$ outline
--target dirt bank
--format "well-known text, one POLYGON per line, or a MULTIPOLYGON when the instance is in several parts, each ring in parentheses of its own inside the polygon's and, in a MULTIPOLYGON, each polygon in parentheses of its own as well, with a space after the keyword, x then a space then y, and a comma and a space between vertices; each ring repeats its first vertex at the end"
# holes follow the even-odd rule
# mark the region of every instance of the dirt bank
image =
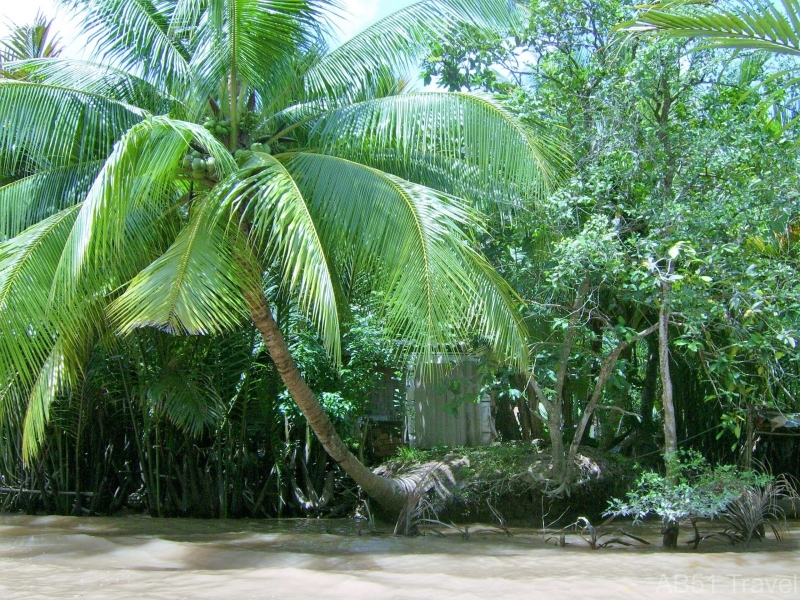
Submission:
POLYGON ((593 448, 582 448, 577 460, 580 475, 567 496, 556 498, 549 493, 558 486, 550 479, 549 467, 550 461, 549 449, 533 443, 522 442, 478 448, 453 448, 409 452, 402 458, 387 462, 380 468, 384 473, 397 477, 413 477, 430 470, 427 498, 428 517, 444 521, 467 522, 474 520, 490 521, 504 519, 507 523, 530 527, 553 526, 557 518, 562 525, 582 515, 596 521, 607 507, 610 497, 623 496, 637 476, 635 468, 625 459, 616 455, 604 454, 593 448))

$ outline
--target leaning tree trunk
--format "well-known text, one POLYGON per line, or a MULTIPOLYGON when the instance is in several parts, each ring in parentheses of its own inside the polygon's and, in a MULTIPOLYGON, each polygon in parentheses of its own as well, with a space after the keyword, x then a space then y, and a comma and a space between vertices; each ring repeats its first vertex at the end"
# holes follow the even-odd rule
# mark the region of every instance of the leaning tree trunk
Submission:
POLYGON ((265 297, 262 292, 253 292, 246 297, 252 320, 261 334, 267 349, 287 389, 305 417, 325 450, 364 491, 368 495, 388 510, 399 511, 405 506, 407 492, 397 481, 377 475, 360 462, 349 450, 336 431, 334 426, 316 397, 302 377, 283 336, 271 313, 265 297))

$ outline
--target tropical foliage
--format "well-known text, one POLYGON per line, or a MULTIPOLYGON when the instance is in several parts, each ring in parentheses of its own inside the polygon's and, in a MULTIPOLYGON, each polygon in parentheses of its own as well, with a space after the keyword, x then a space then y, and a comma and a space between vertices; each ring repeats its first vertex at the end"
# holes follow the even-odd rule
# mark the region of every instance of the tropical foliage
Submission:
MULTIPOLYGON (((790 80, 784 65, 762 54, 741 53, 733 60, 728 52, 662 36, 633 36, 617 28, 638 14, 634 5, 615 1, 533 3, 530 29, 515 33, 514 43, 484 33, 466 44, 468 29, 457 29, 426 61, 422 70, 451 89, 482 87, 497 91, 522 118, 553 120, 573 140, 576 174, 546 202, 547 221, 523 214, 484 242, 487 255, 526 301, 526 318, 531 334, 533 371, 517 379, 516 388, 528 401, 515 407, 551 438, 556 491, 568 491, 579 444, 588 442, 637 456, 645 463, 662 457, 664 435, 679 447, 694 447, 716 460, 750 462, 752 451, 783 461, 793 452, 777 438, 766 435, 756 444, 758 422, 770 411, 794 411, 797 406, 797 187, 796 132, 784 129, 786 112, 757 110, 790 80), (674 419, 665 412, 671 382, 674 419)), ((537 432, 520 418, 516 436, 537 432)), ((635 17, 642 23, 650 12, 635 17)))
POLYGON ((36 58, 49 58, 58 56, 62 50, 59 39, 53 37, 53 21, 48 19, 39 12, 31 25, 12 25, 12 30, 5 40, 0 40, 0 65, 4 61, 8 62, 18 60, 36 58))
POLYGON ((760 51, 788 58, 783 66, 762 82, 774 90, 763 98, 763 105, 778 109, 777 116, 782 118, 784 125, 794 122, 797 112, 797 98, 795 89, 797 82, 797 58, 800 54, 800 4, 795 0, 782 0, 778 2, 768 2, 760 0, 737 0, 720 5, 688 2, 670 2, 653 4, 621 26, 625 30, 635 33, 656 33, 667 38, 688 38, 697 40, 696 49, 732 49, 736 51, 760 51))
MULTIPOLYGON (((687 520, 694 522, 699 519, 711 520, 725 518, 731 508, 741 501, 742 497, 774 485, 774 477, 749 470, 740 471, 729 465, 712 467, 700 454, 692 452, 683 452, 673 457, 676 462, 672 469, 674 481, 655 472, 647 472, 642 475, 635 489, 628 493, 625 500, 613 499, 605 515, 632 516, 636 521, 655 513, 663 522, 665 536, 665 546, 677 547, 677 538, 670 533, 677 530, 677 523, 687 520)), ((697 532, 695 549, 701 540, 697 532)))
POLYGON ((778 2, 764 2, 743 0, 715 6, 704 3, 674 2, 653 4, 625 25, 628 31, 659 32, 668 37, 689 37, 702 39, 702 49, 725 48, 764 50, 800 57, 800 38, 798 34, 798 19, 800 15, 800 5, 794 0, 782 0, 778 2))
MULTIPOLYGON (((800 311, 797 131, 794 121, 798 8, 789 0, 779 3, 663 4, 643 8, 621 0, 419 1, 332 50, 328 2, 251 0, 187 2, 72 0, 102 50, 93 62, 40 58, 7 63, 0 86, 0 366, 3 435, 10 441, 0 463, 6 481, 29 492, 28 509, 66 489, 78 494, 64 510, 116 510, 126 498, 141 497, 153 514, 273 515, 332 511, 332 492, 355 499, 361 493, 331 474, 342 468, 371 496, 396 509, 415 484, 376 476, 366 466, 367 397, 380 374, 400 370, 411 356, 423 370, 436 353, 468 350, 485 358, 480 368, 502 440, 548 439, 552 467, 543 485, 550 495, 570 494, 582 483, 581 454, 587 445, 631 457, 650 470, 637 498, 676 503, 700 484, 674 459, 677 449, 699 451, 709 463, 770 464, 776 472, 800 469, 800 457, 786 424, 800 409, 800 311), (408 78, 419 62, 424 92, 408 78)), ((703 467, 708 482, 735 472, 703 467)), ((768 484, 755 482, 748 490, 764 496, 768 484)), ((678 517, 665 520, 672 541, 678 517)))
POLYGON ((446 27, 471 19, 490 27, 510 27, 524 18, 524 10, 511 2, 422 1, 330 51, 328 17, 335 4, 320 1, 222 0, 198 3, 101 0, 67 2, 83 15, 84 27, 100 48, 93 63, 64 59, 31 59, 5 65, 10 77, 0 81, 0 169, 7 184, 0 191, 4 242, 0 246, 0 378, 3 388, 3 414, 23 410, 22 454, 30 462, 44 441, 53 403, 86 382, 86 366, 97 352, 122 353, 139 328, 155 328, 173 334, 222 335, 254 322, 284 382, 328 452, 370 492, 388 502, 399 492, 395 483, 372 475, 347 449, 295 365, 270 307, 282 293, 313 326, 335 364, 341 364, 341 337, 355 280, 381 293, 376 308, 390 331, 425 362, 457 339, 478 333, 502 356, 523 365, 527 359, 524 330, 512 292, 474 247, 471 234, 482 223, 477 207, 489 207, 501 197, 513 206, 537 200, 552 185, 565 161, 560 148, 521 125, 492 98, 463 94, 419 93, 392 94, 401 69, 446 27))

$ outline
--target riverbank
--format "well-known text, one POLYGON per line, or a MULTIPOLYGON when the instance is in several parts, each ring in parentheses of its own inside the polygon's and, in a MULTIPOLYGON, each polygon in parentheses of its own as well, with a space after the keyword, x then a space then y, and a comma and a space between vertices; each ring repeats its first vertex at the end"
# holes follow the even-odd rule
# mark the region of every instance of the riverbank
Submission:
POLYGON ((420 473, 431 475, 421 478, 426 485, 428 516, 449 522, 468 523, 474 520, 504 522, 525 527, 565 526, 581 515, 598 522, 613 497, 623 497, 637 479, 640 471, 628 458, 583 446, 576 460, 577 477, 568 493, 554 497, 549 493, 560 485, 552 480, 550 470, 551 459, 550 448, 534 442, 517 442, 481 447, 466 447, 408 451, 381 466, 379 472, 392 477, 420 479, 420 473))

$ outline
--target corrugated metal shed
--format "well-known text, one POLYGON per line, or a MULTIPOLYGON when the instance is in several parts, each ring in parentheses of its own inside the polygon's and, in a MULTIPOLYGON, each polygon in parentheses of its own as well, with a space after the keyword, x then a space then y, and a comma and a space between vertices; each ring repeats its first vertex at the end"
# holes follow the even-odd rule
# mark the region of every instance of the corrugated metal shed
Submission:
POLYGON ((437 446, 481 446, 490 444, 496 437, 491 414, 491 402, 489 396, 480 394, 480 379, 477 360, 451 356, 441 356, 439 360, 444 368, 441 374, 430 381, 423 381, 412 372, 408 376, 406 390, 407 413, 406 418, 407 441, 411 446, 425 449, 437 446))
POLYGON ((394 377, 395 373, 390 367, 377 369, 380 379, 369 396, 369 418, 373 421, 389 422, 392 421, 403 421, 403 416, 402 407, 398 407, 395 398, 403 384, 394 377))

